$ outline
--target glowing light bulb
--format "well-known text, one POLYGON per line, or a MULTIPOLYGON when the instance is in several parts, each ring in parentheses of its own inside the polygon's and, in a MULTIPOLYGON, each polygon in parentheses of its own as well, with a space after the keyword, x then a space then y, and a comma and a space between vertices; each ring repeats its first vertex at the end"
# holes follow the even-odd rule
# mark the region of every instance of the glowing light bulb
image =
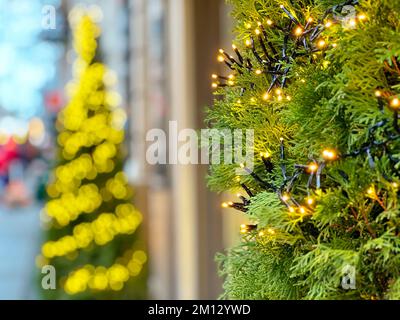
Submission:
POLYGON ((392 184, 393 189, 394 188, 398 188, 398 183, 394 182, 392 184))
POLYGON ((282 101, 282 99, 283 99, 281 95, 280 95, 277 97, 278 101, 282 101))
POLYGON ((232 44, 232 48, 233 50, 237 49, 236 45, 234 44, 232 44))
POLYGON ((219 77, 215 74, 212 74, 211 78, 212 76, 212 79, 216 79, 219 77))
POLYGON ((377 97, 381 97, 382 96, 382 92, 380 90, 376 90, 375 92, 375 96, 377 97))
POLYGON ((375 196, 376 194, 374 186, 371 186, 369 189, 368 187, 367 194, 371 196, 375 196))
POLYGON ((312 163, 308 165, 308 169, 311 173, 315 173, 318 169, 318 165, 316 163, 312 163))
POLYGON ((294 213, 295 211, 296 210, 292 207, 290 207, 288 208, 290 213, 294 213))
POLYGON ((333 43, 332 46, 334 48, 336 48, 337 47, 337 43, 333 43))
POLYGON ((267 25, 271 26, 273 23, 273 21, 269 19, 268 19, 266 23, 267 23, 267 25))
POLYGON ((265 93, 263 96, 263 100, 265 100, 265 101, 270 99, 270 94, 269 93, 265 93))
POLYGON ((286 202, 287 201, 291 198, 290 197, 288 194, 284 194, 282 197, 282 200, 286 202))
POLYGON ((303 33, 303 28, 299 26, 299 27, 296 28, 294 32, 295 35, 297 36, 301 36, 303 33))
POLYGON ((320 48, 324 48, 326 45, 325 39, 324 41, 323 39, 318 42, 318 47, 320 48))
POLYGON ((230 80, 229 82, 228 80, 228 85, 231 86, 233 86, 235 84, 234 81, 230 80))
POLYGON ((224 62, 225 60, 225 58, 221 55, 219 55, 217 59, 218 59, 219 62, 224 62))
POLYGON ((258 69, 254 72, 258 75, 262 74, 262 70, 258 69))
POLYGON ((224 54, 225 51, 223 49, 219 49, 219 53, 222 54, 224 54))
POLYGON ((397 98, 392 99, 390 103, 391 106, 396 108, 400 106, 400 102, 399 98, 395 97, 397 98))
POLYGON ((362 21, 366 19, 368 17, 364 14, 360 14, 358 17, 359 20, 362 21))
POLYGON ((213 84, 212 82, 212 88, 216 89, 217 87, 218 89, 218 84, 214 82, 213 84))
POLYGON ((325 27, 328 28, 332 26, 332 22, 331 21, 327 21, 325 24, 325 27))
POLYGON ((245 168, 245 165, 242 163, 240 163, 240 167, 243 168, 245 168))
POLYGON ((333 160, 337 158, 336 152, 332 150, 327 149, 323 151, 322 155, 324 159, 329 160, 333 160))
POLYGON ((266 151, 267 152, 261 152, 260 155, 262 158, 266 158, 267 159, 271 157, 271 156, 270 152, 266 151))
POLYGON ((282 94, 282 90, 278 88, 279 89, 275 89, 277 90, 275 91, 277 95, 281 95, 282 94))
POLYGON ((349 22, 349 24, 351 27, 355 27, 356 25, 356 20, 355 19, 351 19, 349 22))
POLYGON ((249 47, 253 44, 252 43, 250 39, 248 39, 245 41, 245 45, 248 47, 249 47))
POLYGON ((228 203, 225 202, 221 204, 221 207, 224 208, 228 208, 229 207, 228 203))
POLYGON ((268 228, 267 231, 269 234, 274 235, 276 233, 274 229, 272 228, 268 228))
POLYGON ((311 17, 309 17, 307 21, 310 23, 313 22, 313 18, 311 17))
POLYGON ((262 231, 261 231, 257 234, 261 237, 262 237, 266 234, 262 231))
POLYGON ((300 207, 300 209, 299 209, 301 214, 305 214, 306 213, 306 209, 304 207, 300 207))
POLYGON ((260 35, 260 33, 261 33, 259 29, 257 29, 259 28, 255 29, 255 33, 256 35, 260 35))
POLYGON ((308 197, 307 199, 307 203, 308 205, 312 205, 314 203, 314 199, 312 197, 308 197))
POLYGON ((286 96, 286 99, 289 101, 291 101, 291 97, 289 96, 290 95, 286 96))
POLYGON ((232 74, 231 73, 228 77, 228 79, 232 79, 231 80, 235 78, 236 77, 232 74))

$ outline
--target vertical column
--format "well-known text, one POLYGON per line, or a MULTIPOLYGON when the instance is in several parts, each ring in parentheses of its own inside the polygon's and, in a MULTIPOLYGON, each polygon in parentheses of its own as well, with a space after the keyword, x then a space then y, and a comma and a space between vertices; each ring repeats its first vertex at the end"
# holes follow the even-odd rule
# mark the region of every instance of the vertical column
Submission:
MULTIPOLYGON (((197 214, 198 216, 196 181, 196 166, 175 164, 171 166, 173 194, 172 196, 174 229, 175 261, 176 299, 198 299, 198 293, 198 237, 197 214)), ((193 49, 194 45, 193 28, 193 0, 170 0, 168 23, 169 37, 170 89, 172 114, 170 119, 178 121, 178 130, 185 128, 195 128, 194 67, 194 54, 193 49)), ((169 152, 178 152, 173 150, 170 145, 169 152)))

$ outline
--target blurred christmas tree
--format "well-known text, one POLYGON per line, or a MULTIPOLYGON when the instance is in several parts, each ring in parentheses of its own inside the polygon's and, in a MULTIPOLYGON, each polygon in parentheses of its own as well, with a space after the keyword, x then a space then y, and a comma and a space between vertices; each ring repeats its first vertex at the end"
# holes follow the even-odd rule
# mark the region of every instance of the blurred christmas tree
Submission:
POLYGON ((147 257, 143 249, 143 243, 137 240, 138 228, 142 220, 142 216, 131 203, 132 193, 122 169, 123 163, 123 154, 122 145, 124 138, 125 113, 118 105, 118 95, 109 88, 115 81, 115 75, 102 64, 96 61, 97 39, 100 34, 100 30, 91 17, 83 12, 74 12, 72 24, 73 34, 73 45, 78 57, 73 66, 74 80, 66 87, 71 100, 60 113, 57 122, 59 134, 57 142, 60 146, 60 160, 47 187, 47 191, 50 198, 45 207, 45 213, 51 218, 47 242, 42 245, 42 264, 54 265, 57 273, 57 290, 44 291, 45 297, 58 299, 70 297, 84 299, 93 298, 144 298, 146 293, 145 278, 145 264, 147 257))
POLYGON ((214 128, 251 128, 255 130, 254 150, 257 157, 253 171, 241 165, 251 175, 235 176, 239 165, 212 165, 209 185, 219 192, 245 190, 240 202, 222 204, 246 212, 254 224, 242 225, 242 242, 218 258, 225 281, 225 298, 252 299, 400 299, 400 224, 399 201, 400 131, 398 123, 400 84, 400 1, 396 0, 301 0, 297 1, 267 0, 230 0, 237 25, 237 37, 231 55, 220 49, 218 60, 229 67, 231 75, 213 75, 216 94, 221 96, 208 111, 209 124, 214 128))

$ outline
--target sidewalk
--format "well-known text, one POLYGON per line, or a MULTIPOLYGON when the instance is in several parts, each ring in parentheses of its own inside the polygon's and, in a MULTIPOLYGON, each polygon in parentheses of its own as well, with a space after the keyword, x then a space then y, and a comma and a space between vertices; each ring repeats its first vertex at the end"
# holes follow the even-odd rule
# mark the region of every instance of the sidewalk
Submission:
POLYGON ((35 275, 36 269, 35 262, 35 258, 40 249, 40 220, 39 218, 40 204, 35 204, 25 208, 7 208, 0 204, 0 299, 33 299, 37 298, 36 291, 36 282, 35 275))

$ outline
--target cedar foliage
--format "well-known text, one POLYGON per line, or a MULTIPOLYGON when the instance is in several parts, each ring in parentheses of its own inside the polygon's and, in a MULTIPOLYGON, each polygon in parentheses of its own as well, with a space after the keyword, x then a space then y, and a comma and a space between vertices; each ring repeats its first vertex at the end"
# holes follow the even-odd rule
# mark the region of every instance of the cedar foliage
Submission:
MULTIPOLYGON (((269 41, 280 51, 284 42, 284 34, 280 29, 288 24, 288 15, 279 7, 282 3, 304 26, 310 16, 316 20, 332 7, 343 4, 343 0, 228 0, 233 7, 232 15, 236 23, 234 43, 245 58, 249 58, 254 67, 252 71, 243 68, 243 75, 235 72, 235 85, 217 89, 214 106, 208 109, 208 125, 213 128, 250 128, 255 130, 255 172, 266 181, 281 183, 279 137, 285 138, 286 164, 289 172, 294 165, 322 159, 321 154, 324 149, 331 148, 341 155, 336 161, 328 162, 323 171, 321 189, 313 188, 314 205, 310 206, 311 214, 299 218, 289 214, 287 208, 275 193, 264 189, 250 175, 236 179, 237 165, 211 165, 208 180, 210 188, 218 192, 239 191, 243 182, 255 193, 247 207, 247 213, 259 229, 242 235, 240 243, 217 257, 221 274, 225 278, 223 298, 236 299, 400 299, 400 247, 399 180, 400 142, 393 118, 398 116, 390 102, 400 94, 400 60, 400 0, 370 0, 352 1, 357 15, 355 28, 349 27, 339 19, 344 12, 328 15, 322 23, 333 22, 332 26, 324 30, 316 41, 323 38, 327 46, 318 52, 302 54, 283 63, 292 65, 282 92, 292 98, 279 101, 274 97, 266 101, 262 99, 272 80, 270 75, 254 75, 254 69, 263 67, 244 43, 254 32, 258 22, 264 24, 269 41), (356 268, 356 288, 348 291, 342 288, 343 269, 348 265, 356 268), (267 173, 258 153, 270 151, 274 170, 267 173), (273 25, 267 26, 267 19, 273 20, 273 25), (375 96, 378 89, 383 97, 375 96), (247 88, 242 96, 240 88, 247 88), (269 229, 275 233, 260 232, 269 229)), ((296 183, 291 196, 305 206, 307 174, 296 183)), ((259 55, 263 57, 263 52, 256 42, 259 55)))

